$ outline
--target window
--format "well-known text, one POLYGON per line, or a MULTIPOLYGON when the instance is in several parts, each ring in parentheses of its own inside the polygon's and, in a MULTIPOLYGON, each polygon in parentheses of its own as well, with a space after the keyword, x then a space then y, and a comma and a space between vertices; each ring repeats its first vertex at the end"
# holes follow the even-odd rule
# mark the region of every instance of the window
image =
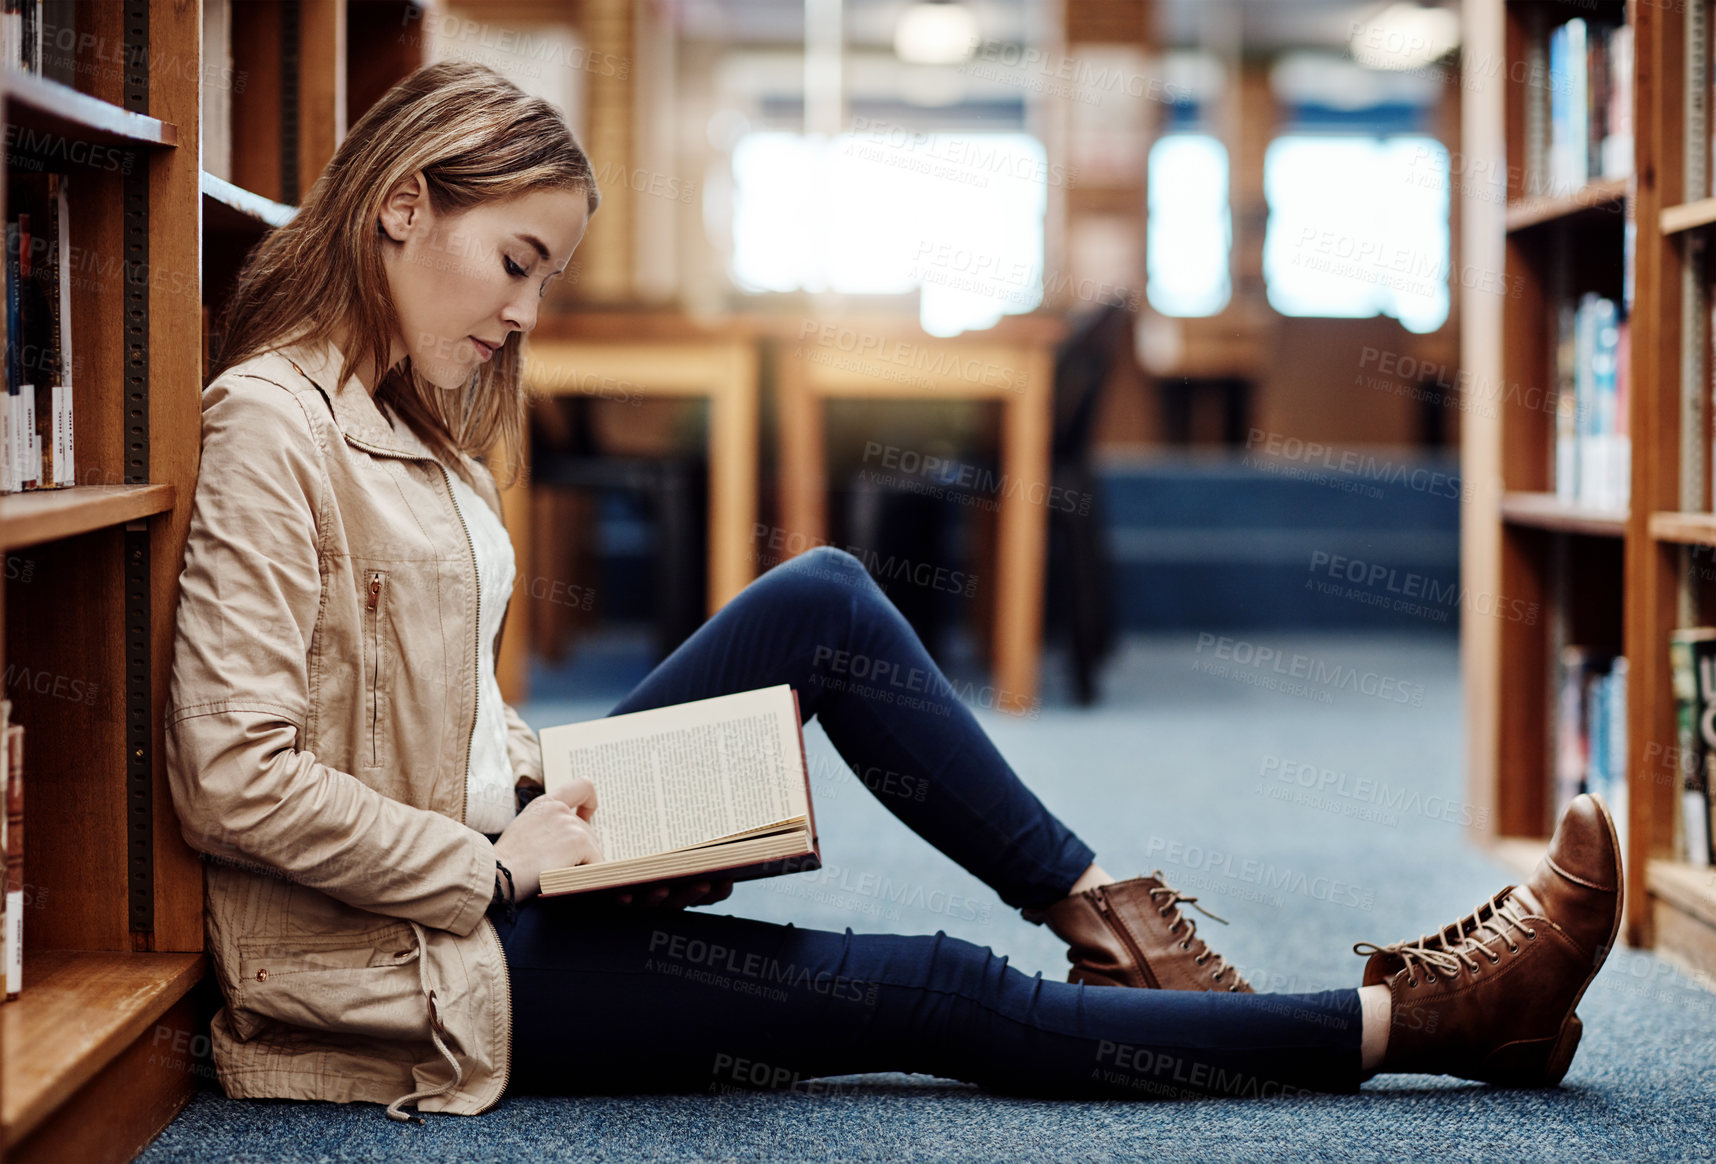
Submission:
POLYGON ((1440 328, 1448 317, 1450 252, 1447 150, 1433 138, 1416 134, 1376 136, 1300 134, 1279 137, 1267 149, 1264 170, 1265 195, 1269 210, 1264 242, 1263 269, 1268 302, 1282 315, 1356 318, 1388 314, 1409 330, 1420 334, 1440 328))
POLYGON ((1042 303, 1043 236, 1049 166, 1042 144, 1027 134, 920 133, 889 127, 825 139, 784 132, 750 132, 735 144, 732 157, 734 180, 732 277, 739 287, 752 292, 823 291, 851 294, 902 294, 921 287, 920 323, 939 337, 992 326, 1005 314, 1026 313, 1042 303))
POLYGON ((1228 158, 1225 148, 1214 136, 1198 133, 1167 133, 1149 151, 1147 166, 1147 230, 1146 241, 1147 299, 1160 314, 1182 317, 1210 316, 1222 311, 1231 297, 1230 257, 1232 244, 1228 158))

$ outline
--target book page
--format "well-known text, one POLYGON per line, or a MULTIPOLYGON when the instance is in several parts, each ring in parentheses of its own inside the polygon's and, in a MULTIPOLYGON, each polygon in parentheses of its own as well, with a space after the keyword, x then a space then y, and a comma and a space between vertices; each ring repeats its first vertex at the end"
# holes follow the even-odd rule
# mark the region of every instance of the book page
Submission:
POLYGON ((783 686, 542 731, 546 787, 552 790, 574 775, 589 778, 597 789, 599 804, 593 823, 607 862, 689 847, 807 814, 797 719, 789 687, 783 686))

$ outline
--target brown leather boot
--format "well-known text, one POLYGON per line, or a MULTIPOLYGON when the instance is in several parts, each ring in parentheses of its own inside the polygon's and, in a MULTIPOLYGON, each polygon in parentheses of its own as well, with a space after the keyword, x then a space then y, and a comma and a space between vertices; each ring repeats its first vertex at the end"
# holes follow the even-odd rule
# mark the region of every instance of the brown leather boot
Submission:
POLYGON ((1191 905, 1218 921, 1223 920, 1196 904, 1196 899, 1164 885, 1159 869, 1151 876, 1099 886, 1066 898, 1043 911, 1026 914, 1030 920, 1041 920, 1069 944, 1069 982, 1098 986, 1123 986, 1177 990, 1252 992, 1252 988, 1196 935, 1195 922, 1181 915, 1179 904, 1191 905))
POLYGON ((1369 955, 1363 984, 1388 984, 1393 1012, 1381 1071, 1443 1074, 1511 1086, 1555 1086, 1564 1078, 1583 1030, 1575 1008, 1609 952, 1620 924, 1623 896, 1621 859, 1612 818, 1600 798, 1580 794, 1564 812, 1545 855, 1523 887, 1507 886, 1471 915, 1433 935, 1385 946, 1359 943, 1354 952, 1369 955))

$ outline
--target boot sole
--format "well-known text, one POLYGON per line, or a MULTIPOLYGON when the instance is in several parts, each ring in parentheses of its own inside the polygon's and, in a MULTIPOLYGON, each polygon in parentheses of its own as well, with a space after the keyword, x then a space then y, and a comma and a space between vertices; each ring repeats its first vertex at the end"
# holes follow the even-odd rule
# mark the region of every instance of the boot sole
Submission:
POLYGON ((1610 933, 1598 959, 1569 1006, 1567 1015, 1555 1039, 1518 1044, 1499 1050, 1486 1059, 1487 1081, 1503 1085, 1541 1087, 1558 1087, 1569 1068, 1582 1036, 1582 1022, 1575 1012, 1589 986, 1604 965, 1617 937, 1624 912, 1625 894, 1624 863, 1611 811, 1601 797, 1593 792, 1592 797, 1602 808, 1602 817, 1617 859, 1616 899, 1610 933))

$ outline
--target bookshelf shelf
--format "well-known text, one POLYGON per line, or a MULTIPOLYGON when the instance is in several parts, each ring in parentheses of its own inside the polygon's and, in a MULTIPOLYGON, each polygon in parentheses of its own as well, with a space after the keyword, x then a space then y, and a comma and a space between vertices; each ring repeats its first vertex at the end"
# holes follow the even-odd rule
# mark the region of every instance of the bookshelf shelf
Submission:
POLYGON ((1704 198, 1692 202, 1663 208, 1659 216, 1660 228, 1663 234, 1674 234, 1716 223, 1716 198, 1704 198))
POLYGON ((1657 512, 1650 515, 1648 529, 1650 536, 1654 541, 1690 545, 1716 546, 1716 513, 1657 512))
POLYGON ((285 225, 296 212, 296 208, 276 202, 242 188, 204 170, 200 175, 200 187, 203 200, 205 229, 212 232, 260 234, 270 229, 285 225))
POLYGON ((7 1066, 0 1130, 8 1150, 30 1135, 56 1107, 115 1060, 191 989, 204 973, 204 956, 199 953, 140 954, 119 952, 27 950, 24 966, 24 989, 19 998, 0 1007, 0 1043, 7 1066))
POLYGON ((1621 537, 1625 535, 1628 515, 1625 511, 1602 511, 1568 502, 1553 493, 1516 491, 1505 493, 1501 499, 1501 517, 1508 524, 1552 531, 1606 537, 1621 537))
POLYGON ((0 495, 0 551, 9 551, 91 531, 173 510, 178 496, 174 484, 147 484, 143 485, 83 486, 0 495))
POLYGON ((1592 182, 1567 195, 1533 197, 1509 203, 1506 209, 1505 224, 1507 231, 1513 232, 1580 217, 1610 215, 1620 225, 1630 178, 1616 178, 1592 182))
POLYGON ((1668 860, 1655 860, 1650 862, 1645 872, 1658 948, 1675 960, 1691 968, 1708 986, 1716 961, 1716 869, 1694 867, 1668 860))
POLYGON ((77 141, 124 147, 177 147, 178 133, 177 125, 125 109, 62 84, 9 67, 0 67, 0 97, 4 98, 7 125, 61 136, 77 141))

